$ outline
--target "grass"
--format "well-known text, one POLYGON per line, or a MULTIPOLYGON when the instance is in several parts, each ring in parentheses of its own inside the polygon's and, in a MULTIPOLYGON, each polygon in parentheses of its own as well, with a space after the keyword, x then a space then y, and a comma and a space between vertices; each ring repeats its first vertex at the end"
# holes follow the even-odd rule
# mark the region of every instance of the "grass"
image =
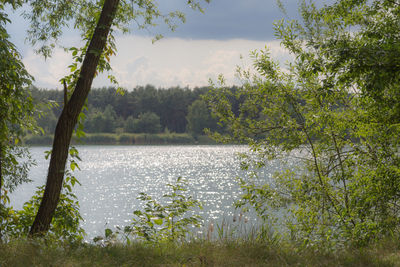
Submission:
MULTIPOLYGON (((175 144, 215 144, 215 141, 206 136, 200 136, 196 139, 192 135, 185 133, 170 133, 148 134, 138 134, 124 133, 120 134, 112 133, 88 133, 79 140, 81 141, 71 140, 75 144, 100 145, 152 145, 175 144)), ((50 135, 41 136, 35 135, 29 135, 24 138, 24 144, 31 145, 51 145, 54 137, 50 135)))
POLYGON ((0 245, 0 266, 279 266, 373 266, 400 266, 400 256, 399 241, 386 241, 376 245, 361 249, 351 248, 339 251, 326 253, 313 249, 300 249, 292 244, 282 243, 270 244, 258 242, 238 241, 219 241, 212 242, 205 240, 199 240, 180 244, 164 243, 151 245, 144 243, 134 243, 130 245, 115 244, 108 246, 102 246, 90 244, 83 244, 72 246, 68 244, 52 244, 23 240, 17 240, 9 243, 0 245))

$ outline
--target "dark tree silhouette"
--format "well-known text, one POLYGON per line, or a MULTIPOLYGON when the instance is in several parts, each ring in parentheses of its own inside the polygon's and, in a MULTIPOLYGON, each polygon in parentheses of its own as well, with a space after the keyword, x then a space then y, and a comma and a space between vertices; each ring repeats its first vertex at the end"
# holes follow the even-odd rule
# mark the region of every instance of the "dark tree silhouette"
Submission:
POLYGON ((105 0, 100 17, 88 47, 74 91, 70 99, 64 107, 60 116, 56 127, 46 185, 43 198, 33 224, 30 230, 30 236, 46 233, 49 229, 53 215, 58 203, 62 187, 69 147, 73 131, 77 123, 78 117, 83 107, 90 90, 93 79, 99 62, 100 56, 105 47, 108 35, 119 4, 119 0, 105 0))

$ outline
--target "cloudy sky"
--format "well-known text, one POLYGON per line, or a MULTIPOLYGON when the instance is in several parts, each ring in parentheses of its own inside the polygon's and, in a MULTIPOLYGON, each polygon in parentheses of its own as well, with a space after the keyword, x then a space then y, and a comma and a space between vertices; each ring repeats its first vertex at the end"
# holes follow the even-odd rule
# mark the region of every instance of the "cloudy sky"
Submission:
MULTIPOLYGON (((286 0, 282 1, 287 11, 284 15, 276 4, 276 0, 213 0, 208 4, 204 4, 205 13, 195 12, 187 8, 184 0, 160 0, 160 8, 164 10, 182 9, 187 17, 187 22, 179 26, 175 32, 170 32, 162 26, 152 28, 151 32, 134 30, 126 35, 118 35, 117 40, 118 53, 112 60, 113 73, 121 85, 128 90, 139 85, 151 84, 157 87, 186 86, 192 87, 208 85, 210 79, 214 79, 220 74, 224 75, 228 84, 236 84, 241 83, 235 77, 236 66, 247 67, 251 66, 249 52, 258 49, 262 49, 267 45, 271 50, 273 56, 282 63, 291 58, 274 37, 273 21, 284 18, 288 19, 297 18, 298 0, 286 0), (162 33, 165 37, 152 45, 152 39, 157 33, 162 33)), ((70 55, 66 53, 60 48, 55 49, 52 58, 45 60, 40 56, 34 53, 34 49, 25 43, 26 24, 19 11, 9 17, 13 21, 8 27, 12 42, 16 44, 23 57, 23 61, 27 69, 35 78, 35 85, 42 88, 61 88, 59 80, 68 73, 67 67, 71 62, 70 55)), ((68 30, 61 40, 60 44, 79 45, 79 35, 68 30)), ((95 79, 93 86, 100 87, 110 85, 104 75, 95 79)))

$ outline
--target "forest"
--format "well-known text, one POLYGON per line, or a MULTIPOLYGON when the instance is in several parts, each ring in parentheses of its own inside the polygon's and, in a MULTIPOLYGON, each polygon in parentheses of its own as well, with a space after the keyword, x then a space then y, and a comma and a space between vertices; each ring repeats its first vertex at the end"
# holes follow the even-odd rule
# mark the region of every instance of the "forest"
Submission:
MULTIPOLYGON (((400 34, 400 2, 396 0, 335 0, 320 6, 312 2, 301 1, 299 5, 301 20, 279 20, 274 23, 275 35, 284 49, 290 53, 292 60, 283 64, 275 60, 269 47, 251 52, 252 65, 250 69, 236 67, 241 86, 231 88, 222 75, 204 88, 156 88, 150 85, 126 90, 119 88, 115 77, 109 77, 116 87, 91 90, 92 80, 99 72, 111 71, 110 57, 116 53, 115 29, 123 30, 133 20, 143 27, 155 25, 158 18, 173 29, 177 20, 184 22, 186 17, 180 12, 162 13, 154 1, 122 1, 117 0, 79 1, 30 1, 11 1, 14 10, 25 4, 31 5, 29 40, 43 44, 37 51, 49 57, 63 26, 71 20, 85 42, 82 48, 69 47, 73 61, 69 68, 71 73, 60 79, 65 91, 32 88, 33 78, 24 67, 21 57, 3 25, 9 22, 4 6, 8 1, 0 1, 0 44, 2 75, 0 106, 0 204, 0 265, 64 265, 68 266, 99 265, 248 266, 399 266, 400 214, 400 67, 400 34), (221 223, 204 225, 199 212, 203 206, 189 191, 190 184, 182 176, 166 184, 168 192, 156 197, 145 192, 137 192, 143 207, 134 211, 130 222, 124 226, 107 227, 101 235, 86 243, 79 203, 73 187, 81 184, 74 173, 80 169, 80 154, 73 140, 85 137, 85 132, 110 134, 187 133, 197 138, 204 134, 204 128, 210 128, 206 133, 217 142, 245 144, 249 152, 239 153, 241 176, 236 178, 241 195, 233 205, 238 213, 231 224, 222 219, 221 223), (21 184, 29 182, 29 168, 34 165, 27 147, 21 145, 27 133, 53 135, 52 148, 45 152, 48 166, 46 181, 19 210, 11 207, 9 195, 21 184), (251 229, 233 225, 236 221, 247 223, 242 217, 247 211, 258 219, 251 229), (266 175, 264 171, 270 167, 276 167, 266 175), (199 236, 192 229, 200 229, 199 236)), ((203 1, 186 1, 190 8, 202 12, 203 1)))
MULTIPOLYGON (((210 90, 207 87, 190 89, 178 88, 161 88, 157 89, 150 85, 143 87, 138 87, 120 94, 119 94, 115 88, 93 88, 90 92, 88 97, 87 108, 85 112, 86 117, 84 125, 84 130, 89 133, 113 133, 117 132, 138 133, 157 133, 167 131, 178 133, 189 132, 199 135, 204 134, 201 129, 208 128, 214 131, 217 127, 216 120, 211 118, 211 114, 200 97, 210 90)), ((46 134, 53 134, 58 117, 61 113, 63 100, 63 92, 59 90, 48 90, 33 88, 30 91, 35 104, 44 104, 48 102, 57 103, 46 113, 37 118, 39 126, 43 128, 46 134)))

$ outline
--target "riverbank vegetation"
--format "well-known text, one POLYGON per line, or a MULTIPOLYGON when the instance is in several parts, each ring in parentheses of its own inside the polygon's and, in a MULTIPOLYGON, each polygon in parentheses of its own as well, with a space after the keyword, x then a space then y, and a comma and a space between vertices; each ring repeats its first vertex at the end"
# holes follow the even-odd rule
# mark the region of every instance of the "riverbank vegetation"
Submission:
MULTIPOLYGON (((167 132, 174 133, 188 133, 194 136, 204 135, 203 128, 208 128, 215 131, 220 129, 216 119, 212 118, 210 111, 201 97, 210 89, 206 87, 192 89, 184 88, 156 88, 150 85, 143 87, 138 87, 128 91, 128 90, 122 95, 117 93, 117 89, 113 87, 105 88, 92 89, 88 96, 88 100, 87 109, 84 110, 85 118, 83 125, 83 130, 87 133, 144 133, 155 134, 167 132)), ((63 96, 63 92, 59 90, 50 90, 31 88, 30 92, 35 104, 42 107, 42 111, 36 114, 38 124, 44 131, 44 135, 49 135, 53 134, 59 116, 62 110, 63 96), (51 105, 49 109, 49 102, 51 105)), ((237 90, 234 86, 231 90, 237 90)))
MULTIPOLYGON (((175 144, 184 145, 188 144, 193 145, 193 144, 206 145, 216 144, 216 141, 205 135, 201 135, 194 137, 193 135, 186 133, 160 133, 156 134, 144 133, 124 133, 120 134, 112 133, 87 133, 85 136, 72 140, 72 145, 173 145, 175 144)), ((51 146, 53 141, 53 135, 26 135, 23 139, 23 143, 30 146, 40 145, 51 146)))
MULTIPOLYGON (((204 129, 223 132, 223 127, 217 124, 217 119, 213 118, 207 106, 201 97, 210 89, 207 87, 191 89, 178 87, 165 89, 161 88, 157 89, 149 85, 144 87, 138 87, 121 95, 117 93, 117 89, 112 87, 108 88, 92 89, 89 94, 87 108, 84 112, 85 118, 82 129, 85 133, 78 142, 73 140, 73 144, 102 145, 148 145, 171 144, 215 144, 213 140, 205 135, 204 129)), ((30 145, 51 145, 58 117, 62 111, 63 92, 58 90, 48 90, 32 88, 30 90, 34 104, 41 109, 36 115, 37 124, 44 131, 25 135, 22 139, 23 144, 30 145)), ((236 86, 231 89, 236 91, 236 86)))
MULTIPOLYGON (((70 206, 78 202, 71 201, 72 191, 63 194, 50 231, 44 238, 26 238, 30 225, 39 206, 41 192, 37 192, 33 200, 24 205, 23 210, 13 214, 14 220, 8 221, 7 242, 0 244, 0 264, 6 266, 106 266, 152 266, 157 265, 180 266, 344 266, 400 266, 400 253, 399 240, 392 237, 362 246, 346 244, 327 251, 325 247, 304 246, 303 240, 291 239, 280 232, 262 225, 249 227, 248 222, 242 215, 216 225, 210 222, 202 226, 202 218, 190 212, 201 207, 201 203, 186 193, 187 181, 179 177, 176 182, 168 185, 169 191, 162 197, 169 200, 163 202, 143 193, 137 198, 143 201, 144 209, 134 211, 131 224, 105 230, 104 236, 99 236, 88 242, 82 242, 85 232, 78 226, 82 219, 79 215, 79 206, 70 206)), ((68 185, 73 185, 70 177, 68 185)))
POLYGON ((321 8, 303 2, 301 7, 302 21, 277 22, 275 28, 282 45, 294 56, 293 62, 283 67, 273 60, 268 49, 253 52, 255 72, 238 69, 245 85, 234 93, 224 86, 223 76, 208 96, 208 103, 230 131, 227 135, 215 134, 216 138, 223 141, 236 141, 249 143, 254 156, 244 155, 242 167, 251 172, 250 176, 240 180, 244 195, 238 206, 253 208, 266 224, 282 227, 296 239, 301 240, 308 246, 331 247, 352 243, 362 246, 389 236, 399 236, 400 232, 400 137, 400 100, 399 87, 400 69, 396 68, 400 52, 399 47, 393 44, 399 41, 396 25, 399 21, 400 5, 394 1, 360 1, 342 0, 321 8), (298 166, 283 166, 267 184, 257 178, 257 169, 267 165, 274 159, 283 160, 293 158, 298 166), (235 113, 233 99, 242 99, 239 115, 235 113), (273 214, 283 210, 287 212, 285 220, 273 214))

